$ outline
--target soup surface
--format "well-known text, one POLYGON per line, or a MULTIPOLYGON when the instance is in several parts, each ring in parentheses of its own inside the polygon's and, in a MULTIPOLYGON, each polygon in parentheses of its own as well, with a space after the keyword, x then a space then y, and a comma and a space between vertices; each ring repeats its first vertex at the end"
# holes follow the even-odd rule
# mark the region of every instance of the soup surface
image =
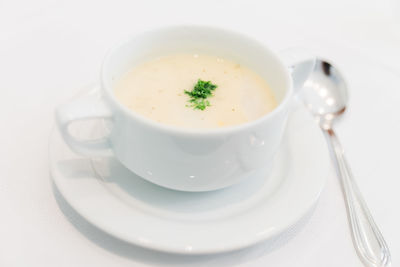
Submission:
POLYGON ((114 92, 117 99, 124 105, 135 112, 155 121, 165 124, 188 128, 215 128, 241 124, 258 118, 273 110, 277 105, 273 93, 265 80, 252 70, 232 61, 217 57, 207 55, 187 54, 177 54, 158 58, 138 65, 123 75, 114 85, 114 92), (189 101, 194 98, 187 92, 200 89, 195 87, 200 81, 210 81, 210 84, 218 86, 207 97, 194 99, 194 103, 189 101), (201 103, 207 105, 200 105, 195 103, 201 103))

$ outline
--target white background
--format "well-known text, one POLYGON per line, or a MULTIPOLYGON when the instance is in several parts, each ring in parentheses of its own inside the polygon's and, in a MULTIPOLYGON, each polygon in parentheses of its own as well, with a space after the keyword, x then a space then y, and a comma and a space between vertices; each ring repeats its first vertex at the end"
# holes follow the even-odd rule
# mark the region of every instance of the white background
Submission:
POLYGON ((132 246, 111 237, 87 223, 68 206, 53 187, 49 176, 47 148, 48 137, 54 122, 53 113, 55 107, 79 91, 81 85, 98 80, 100 64, 107 49, 130 34, 163 25, 185 23, 193 23, 222 26, 244 32, 261 40, 276 50, 298 45, 310 48, 318 54, 336 62, 346 77, 351 91, 350 109, 337 129, 362 191, 393 253, 393 267, 400 264, 399 160, 400 140, 400 2, 395 0, 333 1, 308 0, 304 1, 208 1, 143 1, 116 0, 112 1, 53 1, 49 0, 23 1, 0 0, 0 120, 1 124, 0 143, 0 266, 165 266, 185 265, 206 266, 361 266, 352 246, 340 190, 332 167, 318 206, 307 224, 289 241, 272 249, 262 244, 242 251, 222 255, 197 257, 179 256, 158 253, 132 246))

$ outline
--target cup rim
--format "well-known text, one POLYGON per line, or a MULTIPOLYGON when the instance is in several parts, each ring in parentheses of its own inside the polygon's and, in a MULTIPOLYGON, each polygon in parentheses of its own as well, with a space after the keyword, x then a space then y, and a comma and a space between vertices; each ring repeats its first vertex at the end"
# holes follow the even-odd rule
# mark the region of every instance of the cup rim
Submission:
POLYGON ((206 136, 221 135, 247 130, 263 123, 275 117, 288 105, 293 92, 293 85, 288 68, 278 56, 266 45, 257 39, 243 33, 229 29, 214 26, 192 25, 177 25, 160 27, 134 34, 118 43, 107 52, 104 58, 101 66, 100 77, 101 88, 112 104, 125 114, 134 119, 149 127, 156 128, 162 132, 174 134, 206 136), (201 29, 219 31, 223 34, 235 35, 250 42, 254 43, 266 50, 275 60, 278 64, 277 65, 280 69, 279 71, 283 73, 287 83, 288 87, 283 98, 273 110, 254 120, 236 125, 217 128, 199 128, 199 129, 165 124, 152 120, 128 108, 118 101, 112 91, 113 90, 106 85, 106 66, 112 56, 116 52, 127 43, 134 39, 146 34, 157 34, 157 32, 178 29, 184 29, 182 28, 201 29))

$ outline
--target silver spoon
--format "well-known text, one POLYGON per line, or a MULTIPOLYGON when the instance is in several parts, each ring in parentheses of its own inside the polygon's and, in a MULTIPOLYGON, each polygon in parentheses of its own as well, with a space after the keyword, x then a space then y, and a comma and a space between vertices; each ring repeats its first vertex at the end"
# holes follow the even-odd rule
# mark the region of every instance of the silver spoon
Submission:
POLYGON ((330 148, 332 157, 335 163, 337 173, 340 178, 353 240, 354 246, 362 262, 367 266, 379 267, 382 266, 390 266, 391 258, 387 245, 372 216, 360 192, 351 172, 340 143, 333 129, 333 122, 345 112, 348 99, 347 88, 344 79, 337 70, 330 63, 317 59, 314 70, 304 85, 299 97, 310 111, 314 114, 317 119, 319 124, 325 135, 330 148))

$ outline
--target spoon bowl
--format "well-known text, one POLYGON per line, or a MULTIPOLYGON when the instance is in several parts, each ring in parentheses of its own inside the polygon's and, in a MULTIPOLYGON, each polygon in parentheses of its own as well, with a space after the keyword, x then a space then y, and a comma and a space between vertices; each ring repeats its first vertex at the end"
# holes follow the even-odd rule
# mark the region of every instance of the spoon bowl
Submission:
POLYGON ((334 68, 331 64, 326 61, 320 60, 316 60, 315 67, 309 78, 305 83, 301 93, 299 97, 310 111, 319 119, 320 125, 324 128, 330 128, 334 119, 343 114, 348 103, 348 96, 347 87, 344 79, 337 69, 334 68))

